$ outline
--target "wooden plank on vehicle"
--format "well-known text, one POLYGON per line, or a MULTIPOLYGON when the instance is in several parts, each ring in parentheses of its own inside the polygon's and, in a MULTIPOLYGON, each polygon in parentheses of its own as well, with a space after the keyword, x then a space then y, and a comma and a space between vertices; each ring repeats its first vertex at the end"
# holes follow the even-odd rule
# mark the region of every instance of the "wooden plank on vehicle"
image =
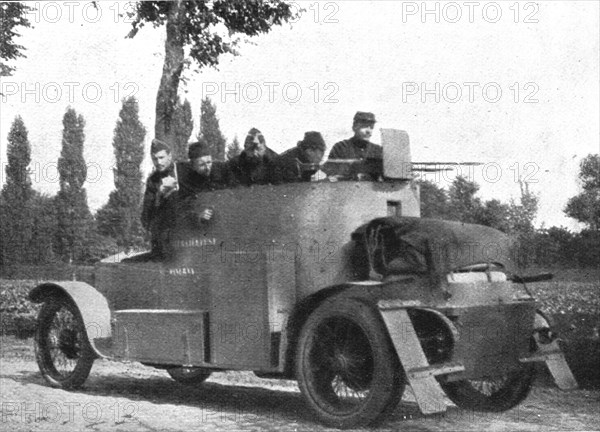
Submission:
POLYGON ((535 354, 547 355, 545 362, 558 387, 562 390, 572 390, 578 388, 578 385, 572 373, 560 348, 557 339, 548 344, 543 344, 536 340, 537 347, 538 349, 535 354))
POLYGON ((406 309, 399 308, 397 309, 380 309, 383 318, 401 363, 405 371, 408 381, 412 388, 419 407, 423 414, 432 414, 446 411, 445 395, 433 373, 421 373, 422 371, 431 369, 406 309))

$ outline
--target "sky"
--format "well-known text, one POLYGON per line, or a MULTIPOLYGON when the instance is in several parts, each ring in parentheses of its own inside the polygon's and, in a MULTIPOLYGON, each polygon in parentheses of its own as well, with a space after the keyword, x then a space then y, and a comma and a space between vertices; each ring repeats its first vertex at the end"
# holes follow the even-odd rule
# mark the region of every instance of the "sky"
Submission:
MULTIPOLYGON (((299 14, 295 21, 242 43, 239 56, 223 56, 217 69, 187 70, 179 94, 191 102, 195 124, 199 124, 200 102, 207 95, 215 102, 222 132, 230 142, 236 134, 242 142, 251 126, 262 130, 270 147, 279 152, 295 145, 309 129, 322 132, 329 149, 338 141, 351 136, 352 117, 357 110, 376 113, 377 127, 403 129, 410 135, 412 160, 416 162, 481 162, 480 166, 452 173, 430 174, 424 177, 446 188, 458 172, 479 184, 481 199, 519 200, 521 178, 540 199, 537 226, 563 226, 576 231, 582 226, 562 213, 568 199, 580 192, 577 176, 581 158, 600 151, 599 1, 569 2, 558 1, 522 2, 301 1, 291 4, 299 14)), ((34 28, 21 30, 18 42, 26 48, 26 57, 12 63, 18 70, 0 83, 0 164, 6 165, 7 135, 16 115, 23 117, 32 149, 32 180, 36 189, 53 195, 58 189, 57 160, 60 154, 63 116, 69 105, 86 119, 84 156, 89 168, 86 186, 90 208, 95 211, 106 202, 113 187, 113 133, 123 97, 135 94, 140 106, 140 117, 147 129, 145 144, 148 150, 153 136, 154 106, 164 58, 164 28, 144 27, 134 39, 125 38, 131 26, 126 16, 127 2, 101 1, 97 10, 88 2, 29 2, 38 9, 28 16, 34 28)), ((147 175, 152 169, 148 156, 142 167, 147 175)))

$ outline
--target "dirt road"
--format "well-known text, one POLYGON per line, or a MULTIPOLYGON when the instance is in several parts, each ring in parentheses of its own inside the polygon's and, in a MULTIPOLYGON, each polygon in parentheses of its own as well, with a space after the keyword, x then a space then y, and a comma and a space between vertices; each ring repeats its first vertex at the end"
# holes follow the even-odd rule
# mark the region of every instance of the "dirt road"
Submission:
MULTIPOLYGON (((258 379, 251 373, 216 373, 200 388, 185 387, 171 380, 165 372, 133 363, 127 364, 103 360, 97 361, 84 388, 78 391, 65 391, 49 387, 41 377, 34 360, 31 340, 20 341, 10 337, 3 337, 0 370, 1 417, 0 431, 176 431, 183 430, 206 431, 252 431, 275 430, 284 432, 299 431, 330 430, 316 423, 308 411, 294 382, 258 379)), ((537 385, 522 405, 506 413, 476 413, 450 407, 445 415, 425 417, 420 414, 409 389, 391 418, 376 429, 383 431, 497 431, 600 430, 600 391, 580 390, 566 393, 542 383, 537 385)))

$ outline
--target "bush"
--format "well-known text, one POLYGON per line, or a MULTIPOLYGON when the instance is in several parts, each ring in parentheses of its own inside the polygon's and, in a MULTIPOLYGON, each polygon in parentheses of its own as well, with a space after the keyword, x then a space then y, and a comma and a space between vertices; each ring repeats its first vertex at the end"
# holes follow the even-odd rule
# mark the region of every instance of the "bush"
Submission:
POLYGON ((35 331, 35 326, 37 315, 41 306, 33 303, 29 300, 28 295, 29 291, 37 285, 37 282, 29 280, 21 280, 17 281, 7 280, 1 280, 0 285, 0 335, 13 334, 21 338, 32 337, 35 331))

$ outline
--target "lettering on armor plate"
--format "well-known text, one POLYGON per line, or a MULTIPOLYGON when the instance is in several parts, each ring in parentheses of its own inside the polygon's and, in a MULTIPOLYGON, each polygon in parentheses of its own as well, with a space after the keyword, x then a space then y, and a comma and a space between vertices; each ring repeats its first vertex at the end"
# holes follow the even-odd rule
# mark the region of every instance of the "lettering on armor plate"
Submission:
POLYGON ((201 247, 209 245, 216 245, 216 238, 190 238, 192 239, 178 240, 173 241, 174 247, 181 248, 190 248, 201 247))
POLYGON ((169 270, 169 274, 172 275, 183 276, 188 275, 192 275, 196 274, 194 268, 182 267, 180 268, 170 268, 169 270))

